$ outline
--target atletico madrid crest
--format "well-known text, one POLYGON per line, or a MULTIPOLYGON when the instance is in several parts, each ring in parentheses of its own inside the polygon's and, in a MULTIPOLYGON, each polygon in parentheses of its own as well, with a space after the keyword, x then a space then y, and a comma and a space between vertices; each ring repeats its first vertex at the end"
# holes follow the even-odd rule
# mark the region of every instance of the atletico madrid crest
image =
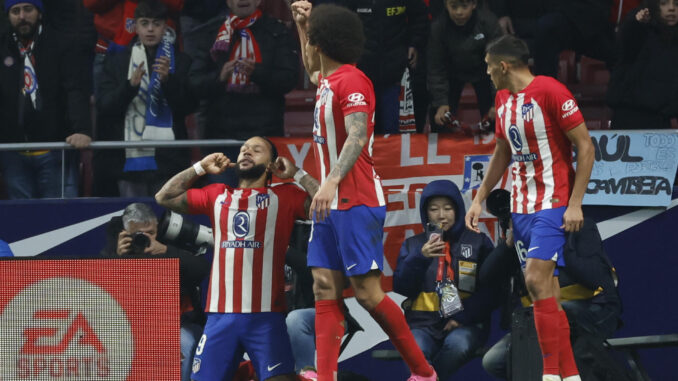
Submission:
POLYGON ((258 194, 256 197, 256 204, 259 209, 264 209, 268 207, 270 203, 270 196, 267 194, 258 194))

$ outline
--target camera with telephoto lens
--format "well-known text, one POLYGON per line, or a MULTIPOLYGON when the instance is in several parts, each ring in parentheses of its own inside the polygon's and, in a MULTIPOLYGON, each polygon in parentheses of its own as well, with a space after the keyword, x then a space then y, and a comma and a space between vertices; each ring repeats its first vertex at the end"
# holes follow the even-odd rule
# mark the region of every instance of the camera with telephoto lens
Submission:
POLYGON ((150 246, 151 242, 148 236, 142 232, 136 232, 131 235, 132 242, 131 240, 130 249, 131 253, 136 254, 140 254, 144 253, 145 249, 150 246))
POLYGON ((171 243, 185 250, 198 254, 205 254, 209 248, 213 247, 214 243, 212 229, 184 218, 181 214, 175 213, 169 210, 165 210, 159 224, 158 237, 166 243, 171 243))
POLYGON ((488 196, 486 202, 487 210, 498 219, 503 232, 505 233, 509 226, 511 216, 510 201, 510 192, 504 189, 494 189, 488 196))

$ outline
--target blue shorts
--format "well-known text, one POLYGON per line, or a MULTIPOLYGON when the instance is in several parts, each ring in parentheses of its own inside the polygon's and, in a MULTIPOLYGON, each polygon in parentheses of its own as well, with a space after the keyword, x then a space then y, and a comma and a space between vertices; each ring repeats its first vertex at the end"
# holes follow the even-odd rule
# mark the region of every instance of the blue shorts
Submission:
POLYGON ((198 381, 232 380, 245 351, 246 351, 261 381, 275 376, 294 373, 294 360, 283 314, 276 312, 265 312, 263 313, 209 313, 203 334, 197 347, 193 362, 191 379, 198 381))
POLYGON ((386 207, 369 207, 361 205, 345 210, 332 210, 330 216, 322 222, 314 220, 309 241, 307 262, 309 267, 317 267, 340 271, 349 276, 355 276, 365 274, 372 270, 383 270, 383 229, 386 211, 386 207))
MULTIPOLYGON (((564 267, 563 248, 566 242, 565 231, 561 227, 563 224, 563 217, 566 207, 542 210, 538 212, 530 214, 522 214, 512 213, 513 232, 517 250, 522 263, 521 264, 524 268, 526 258, 534 258, 554 261, 558 267, 564 267)), ((556 267, 554 275, 558 275, 558 271, 556 267)))

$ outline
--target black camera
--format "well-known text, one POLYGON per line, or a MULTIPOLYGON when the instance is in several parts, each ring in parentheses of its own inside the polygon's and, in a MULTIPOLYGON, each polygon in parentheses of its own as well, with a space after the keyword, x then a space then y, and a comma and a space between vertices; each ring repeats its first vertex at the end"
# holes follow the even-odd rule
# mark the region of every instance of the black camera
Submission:
POLYGON ((494 189, 488 196, 486 202, 487 210, 498 219, 501 227, 504 232, 508 229, 511 216, 510 200, 511 198, 510 192, 504 189, 494 189))
POLYGON ((130 251, 134 254, 140 254, 144 253, 145 249, 150 246, 151 242, 148 236, 142 232, 136 232, 131 235, 132 240, 130 246, 130 251))
POLYGON ((161 219, 159 226, 158 237, 166 243, 172 243, 179 247, 197 254, 202 254, 206 253, 207 249, 214 246, 214 240, 211 228, 183 218, 181 214, 175 213, 169 210, 165 210, 161 219))

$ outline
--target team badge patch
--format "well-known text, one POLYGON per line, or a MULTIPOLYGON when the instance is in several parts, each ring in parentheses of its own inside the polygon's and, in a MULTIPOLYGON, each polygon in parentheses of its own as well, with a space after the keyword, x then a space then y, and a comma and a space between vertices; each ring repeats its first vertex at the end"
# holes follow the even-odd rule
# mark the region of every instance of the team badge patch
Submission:
POLYGON ((201 363, 201 359, 199 358, 194 358, 192 366, 192 372, 194 373, 198 373, 200 369, 201 363))
POLYGON ((526 103, 528 104, 523 104, 521 109, 522 113, 522 117, 525 122, 530 122, 534 117, 534 107, 532 103, 526 103))
POLYGON ((269 194, 258 194, 256 197, 256 204, 259 209, 263 209, 267 208, 270 204, 270 198, 269 194))
POLYGON ((472 247, 471 245, 463 244, 461 246, 461 255, 465 258, 470 258, 472 255, 472 247))

